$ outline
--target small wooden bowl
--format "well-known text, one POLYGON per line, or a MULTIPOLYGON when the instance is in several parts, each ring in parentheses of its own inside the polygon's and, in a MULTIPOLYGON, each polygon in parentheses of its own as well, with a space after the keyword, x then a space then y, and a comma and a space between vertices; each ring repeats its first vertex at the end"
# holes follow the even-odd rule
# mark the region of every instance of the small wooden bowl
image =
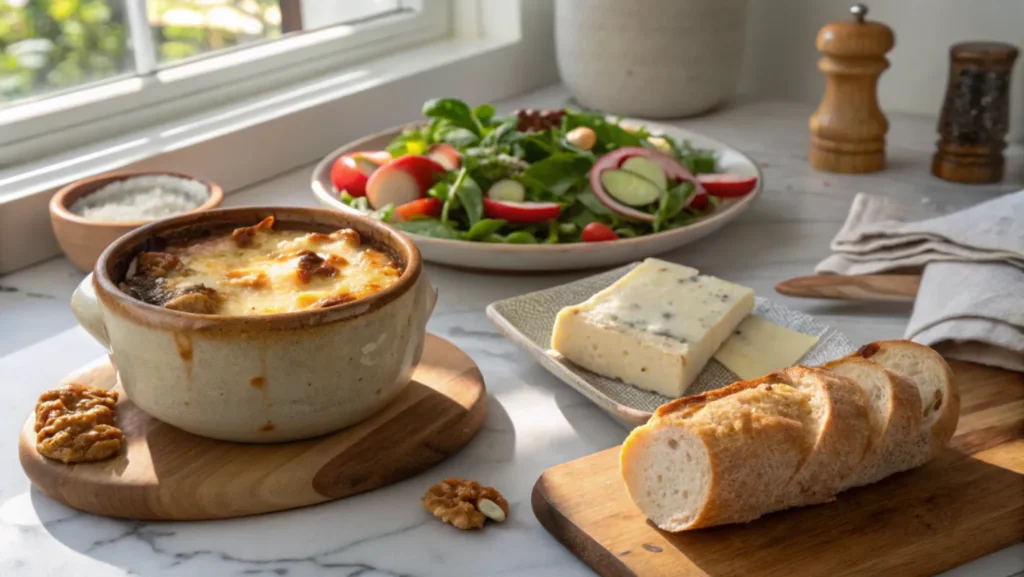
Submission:
POLYGON ((70 208, 75 201, 102 188, 112 182, 145 176, 172 176, 196 181, 205 185, 208 191, 208 199, 200 206, 183 214, 210 210, 220 205, 223 199, 223 190, 214 183, 185 174, 168 171, 123 171, 103 174, 77 181, 59 190, 51 199, 49 207, 53 231, 63 252, 76 267, 85 272, 91 271, 103 250, 116 239, 132 230, 149 223, 154 220, 128 221, 106 221, 84 218, 71 212, 70 208))

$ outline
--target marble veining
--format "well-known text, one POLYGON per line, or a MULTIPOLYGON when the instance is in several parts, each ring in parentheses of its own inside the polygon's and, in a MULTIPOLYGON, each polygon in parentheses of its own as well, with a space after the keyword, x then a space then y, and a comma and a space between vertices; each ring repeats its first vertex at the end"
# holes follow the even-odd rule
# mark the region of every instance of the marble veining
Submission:
MULTIPOLYGON (((627 431, 587 400, 546 372, 497 332, 484 316, 484 306, 493 301, 577 279, 588 273, 529 275, 484 275, 427 266, 441 297, 427 329, 460 345, 480 366, 488 387, 489 413, 481 432, 463 451, 421 475, 370 493, 313 507, 242 519, 196 523, 127 522, 75 512, 31 489, 17 462, 16 437, 38 394, 65 374, 103 354, 103 349, 75 324, 67 302, 81 276, 62 258, 0 278, 0 385, 7 396, 0 408, 0 577, 217 577, 240 576, 295 577, 491 576, 572 577, 594 574, 541 529, 530 508, 531 487, 544 468, 619 444, 627 431), (425 487, 447 476, 467 476, 500 488, 512 504, 508 522, 477 533, 462 533, 431 518, 418 504, 425 487)), ((663 257, 754 288, 760 295, 773 295, 772 285, 785 278, 808 274, 828 250, 828 242, 838 229, 857 190, 882 192, 905 201, 932 201, 958 207, 1021 188, 1020 155, 1008 154, 1008 180, 999 186, 964 187, 933 179, 927 172, 935 136, 933 119, 891 114, 888 170, 868 176, 817 174, 806 165, 806 120, 812 109, 795 103, 740 101, 713 114, 678 124, 733 144, 762 163, 767 190, 741 218, 713 236, 663 257)), ((771 296, 788 307, 808 313, 844 332, 854 343, 901 336, 910 312, 909 306, 812 301, 771 296)), ((307 183, 312 167, 306 167, 228 197, 225 205, 287 204, 314 205, 307 183)), ((1024 570, 1024 545, 1016 545, 949 572, 944 577, 1006 577, 1024 570)), ((567 103, 566 93, 556 87, 507 101, 500 108, 543 108, 567 103)))

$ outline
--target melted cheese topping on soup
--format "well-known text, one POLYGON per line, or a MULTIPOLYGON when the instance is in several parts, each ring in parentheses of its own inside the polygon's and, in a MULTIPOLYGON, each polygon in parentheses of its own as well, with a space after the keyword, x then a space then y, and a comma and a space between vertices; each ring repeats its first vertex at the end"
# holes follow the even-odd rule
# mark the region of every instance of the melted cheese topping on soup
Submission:
POLYGON ((380 291, 396 282, 402 272, 390 256, 372 248, 363 246, 356 230, 344 229, 328 234, 272 229, 273 219, 269 218, 255 226, 237 229, 233 233, 167 249, 164 253, 143 253, 138 256, 136 276, 125 283, 125 290, 143 300, 169 308, 191 312, 226 315, 253 315, 281 313, 331 306, 353 301, 380 291))

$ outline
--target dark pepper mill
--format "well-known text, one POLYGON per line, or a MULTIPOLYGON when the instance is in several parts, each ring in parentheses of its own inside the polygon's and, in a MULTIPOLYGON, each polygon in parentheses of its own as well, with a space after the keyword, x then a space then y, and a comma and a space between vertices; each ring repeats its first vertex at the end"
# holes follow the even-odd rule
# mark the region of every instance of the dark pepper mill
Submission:
POLYGON ((945 180, 964 183, 997 183, 1003 178, 1005 137, 1008 130, 1011 75, 1018 51, 1013 45, 995 42, 970 42, 953 45, 950 52, 951 59, 949 80, 938 126, 940 137, 932 165, 932 174, 945 180))

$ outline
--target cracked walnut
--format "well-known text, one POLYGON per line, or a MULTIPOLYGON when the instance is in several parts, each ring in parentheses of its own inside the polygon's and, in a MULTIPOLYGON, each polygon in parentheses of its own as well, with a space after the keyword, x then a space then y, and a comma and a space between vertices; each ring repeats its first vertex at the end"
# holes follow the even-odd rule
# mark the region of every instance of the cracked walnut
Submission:
POLYGON ((509 512, 509 505, 502 495, 492 487, 483 486, 478 482, 466 479, 449 478, 429 487, 422 499, 423 508, 443 521, 463 530, 482 528, 487 518, 499 522, 504 521, 509 512))
POLYGON ((35 424, 37 451, 45 457, 67 463, 95 461, 106 459, 118 453, 124 445, 124 438, 121 430, 114 426, 117 392, 72 383, 47 391, 40 396, 36 409, 35 424))

